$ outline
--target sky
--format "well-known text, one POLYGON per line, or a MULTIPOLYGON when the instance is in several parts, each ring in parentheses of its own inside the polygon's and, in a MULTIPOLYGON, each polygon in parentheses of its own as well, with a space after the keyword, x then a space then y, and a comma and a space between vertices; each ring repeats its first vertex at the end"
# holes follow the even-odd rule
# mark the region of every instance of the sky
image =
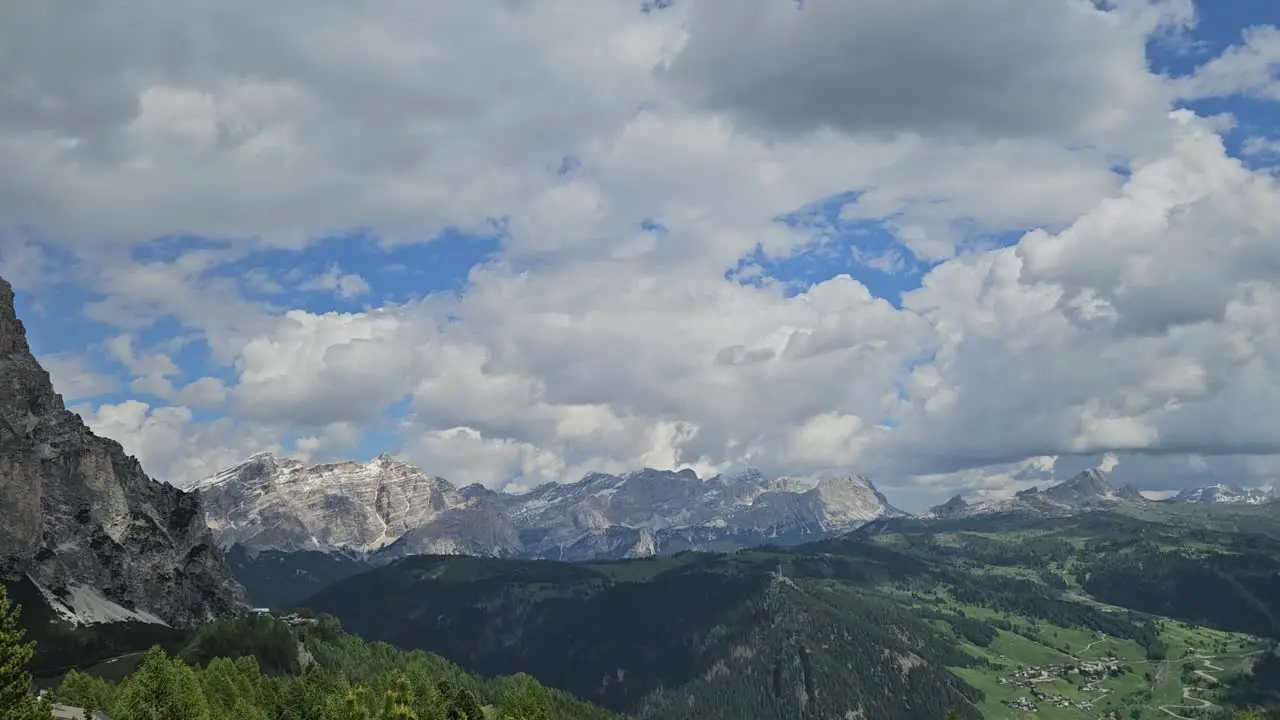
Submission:
POLYGON ((986 0, 954 4, 919 0, 598 0, 388 0, 371 5, 322 0, 131 3, 0 3, 0 269, 15 287, 33 348, 69 405, 96 431, 120 441, 155 478, 183 485, 265 450, 317 462, 392 453, 454 482, 517 490, 599 471, 690 467, 703 475, 750 466, 775 475, 867 474, 900 506, 919 508, 953 495, 1002 495, 1098 465, 1146 491, 1217 482, 1272 485, 1280 470, 1280 5, 1269 0, 986 0))

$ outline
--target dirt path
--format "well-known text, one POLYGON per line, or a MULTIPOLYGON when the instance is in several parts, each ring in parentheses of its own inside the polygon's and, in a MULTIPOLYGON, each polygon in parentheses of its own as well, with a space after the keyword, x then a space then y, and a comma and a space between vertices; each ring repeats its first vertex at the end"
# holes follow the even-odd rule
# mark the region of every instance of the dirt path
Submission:
POLYGON ((1207 669, 1220 672, 1224 670, 1224 669, 1215 665, 1210 661, 1218 657, 1229 657, 1227 656, 1213 656, 1195 655, 1196 659, 1201 660, 1207 669))
POLYGON ((1108 638, 1104 635, 1101 639, 1093 641, 1087 645, 1077 653, 1073 656, 1078 660, 1081 660, 1080 656, 1085 653, 1094 646, 1104 641, 1108 638))

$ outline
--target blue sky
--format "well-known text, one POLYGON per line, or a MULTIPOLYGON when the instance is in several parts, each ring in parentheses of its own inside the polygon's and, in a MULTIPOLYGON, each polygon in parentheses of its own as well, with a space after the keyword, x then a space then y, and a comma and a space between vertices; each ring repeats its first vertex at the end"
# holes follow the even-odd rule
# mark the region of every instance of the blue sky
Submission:
MULTIPOLYGON (((1262 0, 1243 0, 1238 2, 1196 2, 1198 23, 1191 37, 1190 47, 1183 47, 1178 44, 1156 41, 1150 44, 1149 57, 1152 69, 1173 76, 1190 75, 1198 65, 1220 54, 1231 45, 1240 43, 1246 28, 1265 25, 1280 25, 1280 5, 1262 0)), ((1202 101, 1184 102, 1183 106, 1190 108, 1203 115, 1229 114, 1236 119, 1236 127, 1225 136, 1233 154, 1242 157, 1241 146, 1249 137, 1277 137, 1280 126, 1280 113, 1274 103, 1248 97, 1235 96, 1202 101)), ((1260 166, 1274 162, 1275 158, 1246 158, 1246 162, 1260 166)))
MULTIPOLYGON (((300 251, 279 249, 252 252, 215 269, 207 277, 237 279, 246 298, 283 310, 303 310, 314 314, 358 312, 371 306, 402 303, 433 294, 465 293, 471 268, 490 260, 501 247, 501 238, 448 231, 426 243, 388 246, 367 235, 355 234, 323 239, 300 251), (335 268, 364 278, 371 290, 349 298, 325 289, 304 290, 298 286, 335 268), (276 283, 276 287, 265 286, 261 279, 276 283)), ((86 356, 94 371, 120 380, 117 390, 68 398, 73 403, 116 404, 136 399, 154 406, 167 404, 164 399, 128 387, 129 371, 99 343, 123 330, 86 317, 81 308, 99 297, 75 282, 64 282, 35 294, 18 294, 17 313, 27 319, 29 340, 36 355, 73 354, 86 356)), ((181 372, 172 378, 178 386, 205 377, 219 378, 231 386, 236 382, 235 369, 212 361, 209 348, 200 334, 171 317, 163 317, 136 333, 138 347, 155 347, 182 337, 182 345, 168 354, 181 372)), ((132 254, 139 262, 170 262, 195 249, 224 249, 228 244, 200 237, 165 237, 137 247, 132 254)), ((385 428, 370 427, 350 453, 357 457, 372 457, 398 445, 396 437, 385 428)), ((405 400, 388 407, 384 415, 390 425, 405 412, 405 400)), ((215 420, 223 415, 222 411, 192 409, 196 422, 215 420)), ((313 433, 313 428, 301 428, 287 435, 289 441, 313 433)))

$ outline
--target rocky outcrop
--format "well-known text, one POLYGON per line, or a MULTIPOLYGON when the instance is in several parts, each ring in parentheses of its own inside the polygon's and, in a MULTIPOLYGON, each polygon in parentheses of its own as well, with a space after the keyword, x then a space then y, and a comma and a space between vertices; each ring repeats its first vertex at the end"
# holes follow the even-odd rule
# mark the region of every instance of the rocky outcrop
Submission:
POLYGON ((117 442, 93 434, 77 415, 66 410, 47 373, 31 354, 23 325, 16 316, 12 287, 0 277, 0 571, 9 576, 26 574, 46 595, 53 607, 74 620, 134 619, 159 620, 175 625, 191 625, 233 611, 244 599, 243 589, 233 580, 205 524, 198 497, 147 477, 136 459, 126 454, 117 442))

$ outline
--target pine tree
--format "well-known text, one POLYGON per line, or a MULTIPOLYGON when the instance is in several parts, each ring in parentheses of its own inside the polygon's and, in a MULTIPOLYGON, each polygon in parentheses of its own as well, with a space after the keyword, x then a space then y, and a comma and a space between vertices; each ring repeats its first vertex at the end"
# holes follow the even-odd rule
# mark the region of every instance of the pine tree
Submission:
POLYGON ((508 691, 504 697, 500 709, 500 717, 504 720, 549 720, 550 714, 545 690, 532 677, 525 674, 520 674, 514 677, 515 686, 508 691))
POLYGON ((485 717, 482 709, 476 697, 466 687, 458 687, 446 680, 441 679, 437 684, 437 692, 443 705, 445 720, 481 720, 485 717))
POLYGON ((413 689, 407 677, 403 674, 398 674, 387 691, 383 710, 378 720, 418 720, 418 715, 414 708, 415 699, 413 689))
POLYGON ((53 693, 53 701, 66 705, 103 712, 111 707, 115 686, 106 681, 72 669, 64 678, 53 693))
POLYGON ((126 682, 122 688, 116 703, 116 720, 211 720, 211 714, 201 685, 192 669, 177 659, 171 659, 160 647, 153 647, 147 654, 141 666, 126 682))
POLYGON ((16 605, 10 605, 5 587, 0 584, 0 720, 47 720, 51 714, 51 707, 47 701, 38 699, 33 695, 30 675, 25 669, 34 654, 34 642, 24 642, 25 634, 19 624, 21 609, 16 605))
POLYGON ((343 697, 343 717, 347 720, 369 720, 372 716, 368 709, 370 702, 369 694, 366 688, 362 686, 355 686, 343 697))

